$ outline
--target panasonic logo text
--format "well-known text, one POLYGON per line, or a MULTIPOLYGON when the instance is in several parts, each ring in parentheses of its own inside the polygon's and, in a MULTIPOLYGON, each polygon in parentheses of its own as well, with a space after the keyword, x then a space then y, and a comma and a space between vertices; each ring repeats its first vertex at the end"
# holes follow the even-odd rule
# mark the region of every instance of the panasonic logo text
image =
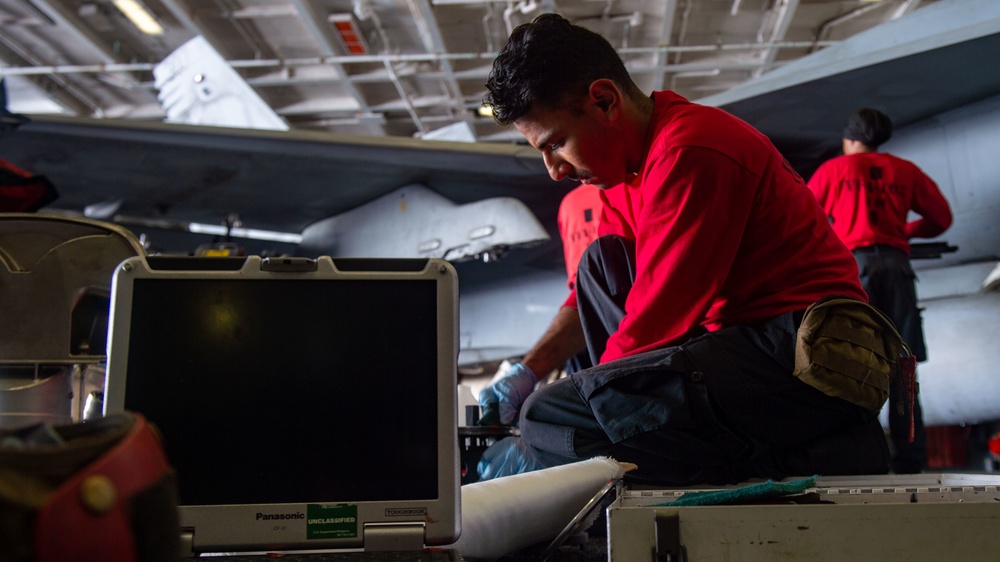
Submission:
POLYGON ((300 512, 294 513, 288 513, 266 514, 258 512, 256 515, 256 520, 262 521, 300 519, 305 519, 306 515, 300 512))

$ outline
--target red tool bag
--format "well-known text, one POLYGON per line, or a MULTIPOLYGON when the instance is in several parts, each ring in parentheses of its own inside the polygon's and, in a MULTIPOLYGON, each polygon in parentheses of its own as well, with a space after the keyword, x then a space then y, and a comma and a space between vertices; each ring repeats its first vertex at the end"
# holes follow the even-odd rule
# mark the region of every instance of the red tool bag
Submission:
POLYGON ((0 158, 0 212, 34 212, 57 199, 58 193, 50 181, 45 176, 36 176, 0 158))
POLYGON ((0 430, 0 546, 0 561, 64 562, 85 561, 120 562, 175 561, 180 558, 180 537, 177 507, 175 475, 169 465, 154 427, 139 414, 123 413, 88 422, 61 426, 39 424, 14 430, 0 430))

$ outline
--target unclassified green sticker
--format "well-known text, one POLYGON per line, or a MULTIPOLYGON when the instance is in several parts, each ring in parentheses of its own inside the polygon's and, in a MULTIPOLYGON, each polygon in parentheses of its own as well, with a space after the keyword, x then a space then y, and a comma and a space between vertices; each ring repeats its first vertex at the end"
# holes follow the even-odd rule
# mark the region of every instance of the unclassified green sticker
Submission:
POLYGON ((339 504, 331 506, 316 504, 307 504, 307 539, 321 539, 352 538, 358 536, 357 527, 357 506, 349 504, 339 504))

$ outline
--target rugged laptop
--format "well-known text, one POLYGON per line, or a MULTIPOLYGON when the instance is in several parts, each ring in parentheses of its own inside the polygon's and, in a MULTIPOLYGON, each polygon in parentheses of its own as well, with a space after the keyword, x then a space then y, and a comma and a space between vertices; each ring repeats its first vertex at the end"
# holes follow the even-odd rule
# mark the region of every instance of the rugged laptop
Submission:
POLYGON ((181 525, 190 554, 342 549, 357 551, 418 550, 441 553, 432 547, 454 543, 460 531, 460 481, 456 423, 458 282, 454 268, 447 261, 419 259, 192 258, 151 256, 127 259, 117 268, 113 281, 104 413, 128 410, 142 413, 160 428, 167 454, 178 475, 181 525))

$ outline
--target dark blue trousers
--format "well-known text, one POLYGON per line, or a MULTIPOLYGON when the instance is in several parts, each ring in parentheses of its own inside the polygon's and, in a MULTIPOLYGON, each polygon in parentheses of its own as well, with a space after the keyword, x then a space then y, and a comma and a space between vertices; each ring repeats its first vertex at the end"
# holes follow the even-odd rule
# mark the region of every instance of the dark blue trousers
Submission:
MULTIPOLYGON (((605 455, 639 465, 630 479, 664 485, 715 484, 734 483, 757 477, 778 479, 796 475, 870 474, 887 472, 889 450, 876 414, 842 400, 828 396, 792 376, 795 333, 802 313, 787 313, 755 326, 742 326, 695 334, 681 345, 635 355, 587 369, 534 391, 523 407, 519 426, 529 455, 547 467, 605 455)), ((599 357, 608 334, 616 329, 634 272, 634 245, 619 237, 603 237, 594 242, 583 255, 578 274, 579 306, 592 356, 599 357)))

